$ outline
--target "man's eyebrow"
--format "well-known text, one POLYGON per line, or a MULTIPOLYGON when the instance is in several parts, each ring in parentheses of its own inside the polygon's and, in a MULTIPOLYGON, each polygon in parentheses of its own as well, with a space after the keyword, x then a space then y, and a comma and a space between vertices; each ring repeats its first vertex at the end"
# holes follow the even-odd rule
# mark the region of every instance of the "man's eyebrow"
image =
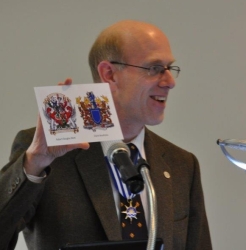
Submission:
POLYGON ((174 60, 167 62, 163 63, 163 61, 161 60, 151 60, 149 61, 144 65, 149 66, 157 65, 164 66, 170 66, 176 61, 174 58, 174 60))

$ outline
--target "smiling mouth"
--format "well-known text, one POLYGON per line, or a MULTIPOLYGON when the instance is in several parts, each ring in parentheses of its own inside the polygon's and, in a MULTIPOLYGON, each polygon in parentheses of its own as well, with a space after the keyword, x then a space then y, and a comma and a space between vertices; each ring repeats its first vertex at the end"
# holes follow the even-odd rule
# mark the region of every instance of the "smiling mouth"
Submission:
POLYGON ((162 103, 166 101, 167 98, 162 96, 152 96, 150 97, 154 100, 162 103))

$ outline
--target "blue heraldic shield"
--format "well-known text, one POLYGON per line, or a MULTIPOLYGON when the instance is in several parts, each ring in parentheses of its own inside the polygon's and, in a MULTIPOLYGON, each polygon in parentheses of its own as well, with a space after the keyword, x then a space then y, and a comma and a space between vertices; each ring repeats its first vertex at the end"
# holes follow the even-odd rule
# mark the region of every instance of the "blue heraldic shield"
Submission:
POLYGON ((99 108, 94 108, 96 109, 90 109, 90 111, 92 118, 95 123, 99 125, 102 121, 101 113, 99 108))

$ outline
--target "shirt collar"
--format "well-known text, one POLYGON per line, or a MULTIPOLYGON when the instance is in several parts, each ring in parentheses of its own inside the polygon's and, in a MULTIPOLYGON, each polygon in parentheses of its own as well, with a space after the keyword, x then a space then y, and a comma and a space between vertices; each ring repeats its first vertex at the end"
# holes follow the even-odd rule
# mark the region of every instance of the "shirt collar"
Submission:
MULTIPOLYGON (((133 143, 138 149, 142 157, 142 158, 146 159, 144 147, 144 139, 145 131, 145 127, 143 127, 139 134, 131 141, 128 143, 133 143)), ((109 147, 108 146, 108 145, 112 145, 112 142, 114 142, 116 143, 120 141, 104 141, 100 143, 102 144, 101 145, 105 156, 107 156, 107 152, 109 147)))
POLYGON ((143 126, 143 128, 140 133, 139 133, 137 137, 136 137, 130 142, 132 143, 137 147, 143 159, 146 159, 144 147, 144 141, 145 129, 143 126))

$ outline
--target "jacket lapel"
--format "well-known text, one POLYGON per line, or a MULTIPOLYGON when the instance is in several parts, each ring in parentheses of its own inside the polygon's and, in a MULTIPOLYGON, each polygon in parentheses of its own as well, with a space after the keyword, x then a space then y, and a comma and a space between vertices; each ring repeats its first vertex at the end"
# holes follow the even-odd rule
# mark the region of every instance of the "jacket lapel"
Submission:
POLYGON ((104 229, 109 241, 110 240, 121 240, 121 233, 120 224, 116 213, 114 197, 113 196, 111 184, 109 176, 108 168, 106 164, 100 143, 91 143, 90 149, 86 151, 86 152, 82 150, 77 156, 75 160, 77 164, 78 170, 81 176, 86 187, 88 193, 104 229))
POLYGON ((163 238, 165 249, 172 249, 173 227, 173 208, 172 187, 172 183, 171 178, 165 178, 164 172, 171 174, 171 170, 169 166, 165 162, 164 157, 165 159, 165 149, 162 143, 158 144, 158 141, 154 139, 155 135, 150 131, 146 128, 145 139, 145 149, 147 160, 150 166, 150 174, 153 185, 156 193, 157 201, 158 228, 157 237, 163 238))

